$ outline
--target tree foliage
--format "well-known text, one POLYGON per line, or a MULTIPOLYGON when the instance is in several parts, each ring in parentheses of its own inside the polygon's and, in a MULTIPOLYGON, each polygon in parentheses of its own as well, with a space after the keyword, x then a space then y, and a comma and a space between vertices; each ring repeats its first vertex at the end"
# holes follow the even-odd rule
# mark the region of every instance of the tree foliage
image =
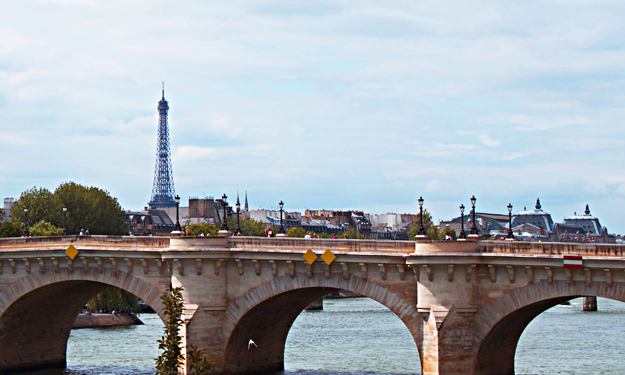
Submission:
POLYGON ((454 229, 450 227, 446 227, 441 233, 440 235, 440 239, 444 239, 444 238, 448 233, 452 238, 452 240, 457 240, 457 235, 454 229))
POLYGON ((295 237, 304 238, 307 232, 302 228, 300 227, 292 227, 287 230, 287 236, 290 237, 295 237))
MULTIPOLYGON (((253 219, 244 219, 240 218, 239 223, 242 235, 245 236, 251 236, 264 237, 265 224, 260 221, 253 219)), ((226 219, 226 222, 230 231, 234 232, 236 225, 236 216, 231 216, 226 219)))
POLYGON ((348 239, 361 239, 363 238, 361 234, 360 234, 355 226, 350 226, 347 230, 346 232, 348 239))
POLYGON ((189 375, 204 375, 208 374, 212 372, 215 361, 208 361, 206 351, 198 349, 196 345, 190 345, 190 348, 188 352, 188 362, 190 363, 189 370, 189 375))
POLYGON ((59 228, 63 228, 63 205, 67 207, 66 217, 68 234, 78 234, 81 229, 89 230, 91 234, 102 234, 117 235, 122 234, 126 227, 123 211, 116 198, 110 196, 109 192, 95 187, 89 187, 71 182, 60 184, 53 193, 44 188, 35 187, 22 193, 11 209, 10 216, 13 221, 24 222, 25 218, 24 207, 28 208, 27 216, 30 223, 37 223, 44 220, 59 228))
POLYGON ((216 236, 218 231, 216 226, 207 222, 199 224, 188 224, 183 227, 183 231, 189 230, 189 234, 193 236, 198 235, 202 233, 205 235, 216 236))
MULTIPOLYGON (((440 228, 433 223, 431 214, 425 208, 423 211, 423 226, 425 230, 426 234, 429 238, 429 240, 443 240, 448 233, 451 236, 453 240, 457 240, 457 235, 454 229, 447 227, 442 231, 440 231, 440 228)), ((410 239, 415 239, 416 234, 417 235, 420 222, 420 214, 418 214, 410 230, 408 231, 408 235, 410 239)))
POLYGON ((29 233, 36 237, 41 236, 58 236, 62 235, 63 229, 56 227, 50 223, 42 220, 37 223, 29 228, 29 233))
MULTIPOLYGON (((423 213, 423 226, 426 233, 430 238, 430 239, 437 240, 439 239, 438 229, 430 231, 430 228, 433 227, 432 217, 428 210, 424 208, 423 213), (436 237, 434 238, 430 237, 430 234, 434 235, 435 233, 436 237)), ((408 232, 409 239, 414 240, 419 228, 421 217, 418 213, 412 226, 408 232)))
MULTIPOLYGON (((240 228, 243 236, 256 236, 260 237, 264 236, 265 225, 260 221, 252 219, 240 219, 240 228)), ((221 222, 215 225, 209 223, 191 224, 189 222, 183 226, 183 231, 189 230, 189 235, 198 235, 203 232, 206 235, 216 236, 221 227, 221 222)), ((228 228, 231 232, 234 232, 236 225, 236 217, 228 217, 226 221, 228 228)))
POLYGON ((160 350, 163 350, 162 354, 156 359, 156 375, 178 375, 178 369, 183 364, 184 358, 180 347, 182 340, 179 330, 183 323, 182 319, 183 307, 183 297, 182 295, 183 287, 174 287, 170 282, 166 290, 160 298, 164 306, 164 314, 167 319, 164 329, 164 335, 158 342, 160 350))
POLYGON ((123 311, 126 310, 135 312, 139 312, 138 298, 133 294, 117 287, 109 287, 90 300, 87 304, 87 310, 91 312, 104 311, 109 311, 116 309, 123 311))
POLYGON ((22 222, 10 221, 0 223, 0 237, 20 237, 23 233, 24 224, 22 222))

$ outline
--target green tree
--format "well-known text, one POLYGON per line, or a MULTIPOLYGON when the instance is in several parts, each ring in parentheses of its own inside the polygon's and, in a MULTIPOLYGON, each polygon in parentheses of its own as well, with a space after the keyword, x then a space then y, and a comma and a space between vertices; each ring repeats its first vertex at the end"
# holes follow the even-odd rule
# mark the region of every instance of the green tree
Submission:
POLYGON ((307 232, 304 229, 300 227, 292 227, 287 230, 287 236, 289 237, 293 237, 304 238, 307 232))
MULTIPOLYGON (((433 226, 432 217, 426 208, 423 211, 423 227, 427 235, 429 229, 433 226)), ((418 234, 418 230, 420 223, 420 218, 422 217, 418 213, 411 228, 408 232, 409 239, 414 240, 416 235, 418 234)), ((438 240, 437 236, 434 240, 438 240)), ((437 235, 438 236, 438 232, 437 235)))
MULTIPOLYGON (((239 223, 242 235, 245 236, 251 236, 264 237, 265 225, 260 221, 253 219, 241 219, 240 217, 239 223)), ((226 220, 228 227, 230 231, 234 232, 236 225, 236 216, 229 216, 226 220)), ((221 227, 221 224, 218 226, 221 227)))
POLYGON ((189 234, 194 236, 204 232, 205 235, 216 236, 219 229, 212 224, 206 222, 199 224, 188 224, 183 227, 183 231, 189 230, 189 234))
MULTIPOLYGON (((13 221, 24 222, 27 216, 29 223, 37 223, 44 220, 58 227, 59 215, 62 215, 62 206, 55 198, 53 193, 44 188, 35 187, 21 193, 19 200, 14 203, 10 212, 10 216, 13 221), (28 209, 27 213, 24 212, 24 208, 28 209)), ((62 216, 60 216, 61 224, 62 227, 62 216)))
POLYGON ((22 222, 10 221, 0 223, 0 237, 20 237, 23 232, 24 225, 22 222))
POLYGON ((438 226, 432 225, 427 229, 426 234, 429 238, 429 240, 440 240, 442 239, 440 230, 439 230, 438 226))
POLYGON ((55 191, 54 194, 62 208, 63 203, 67 208, 67 227, 68 233, 73 234, 79 233, 81 229, 89 230, 91 234, 98 234, 119 235, 123 233, 126 228, 124 213, 117 199, 110 196, 109 192, 95 187, 89 187, 71 182, 61 184, 55 191))
POLYGON ((364 238, 362 236, 354 226, 350 226, 347 230, 346 232, 348 239, 360 239, 364 238))
POLYGON ((208 374, 212 372, 215 361, 208 361, 206 351, 198 349, 196 345, 190 345, 190 348, 188 352, 188 360, 190 364, 189 369, 190 370, 189 375, 204 375, 208 374))
POLYGON ((91 312, 95 312, 103 310, 111 310, 115 309, 124 310, 131 310, 138 313, 139 311, 138 298, 133 294, 117 287, 109 287, 90 300, 87 304, 87 310, 91 312))
POLYGON ((167 320, 164 329, 164 336, 158 341, 160 350, 163 350, 162 354, 156 359, 156 375, 178 375, 179 367, 183 364, 184 358, 180 347, 182 340, 179 330, 183 323, 182 319, 183 305, 183 297, 182 295, 183 287, 174 287, 170 282, 166 290, 160 298, 164 306, 164 314, 167 320))
POLYGON ((29 227, 29 231, 32 235, 36 237, 41 236, 60 236, 62 233, 62 228, 58 228, 50 223, 42 220, 37 223, 31 227, 29 227))
POLYGON ((444 239, 444 238, 448 233, 452 238, 452 240, 457 240, 457 235, 454 229, 450 227, 446 227, 441 233, 440 236, 441 238, 439 239, 444 239))
POLYGON ((28 207, 28 216, 29 222, 39 223, 42 219, 57 227, 63 227, 63 217, 62 206, 65 205, 67 209, 67 227, 68 234, 78 234, 81 229, 89 230, 91 234, 102 234, 117 235, 122 234, 126 227, 123 211, 116 198, 110 196, 107 191, 94 187, 89 187, 71 182, 61 184, 53 193, 46 189, 35 187, 22 193, 11 209, 10 215, 13 221, 23 222, 25 218, 24 207, 28 207))

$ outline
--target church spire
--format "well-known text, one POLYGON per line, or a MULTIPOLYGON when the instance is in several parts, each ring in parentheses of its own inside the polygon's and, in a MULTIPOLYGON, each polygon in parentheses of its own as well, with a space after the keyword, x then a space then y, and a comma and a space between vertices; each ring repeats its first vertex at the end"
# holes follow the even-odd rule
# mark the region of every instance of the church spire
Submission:
POLYGON ((247 190, 245 193, 245 198, 244 211, 248 212, 249 210, 247 195, 247 190))

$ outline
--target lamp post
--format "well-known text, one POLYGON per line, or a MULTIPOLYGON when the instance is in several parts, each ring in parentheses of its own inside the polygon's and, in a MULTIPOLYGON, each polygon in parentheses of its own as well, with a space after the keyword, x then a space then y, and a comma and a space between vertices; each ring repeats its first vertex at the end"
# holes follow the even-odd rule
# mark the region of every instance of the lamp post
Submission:
POLYGON ((279 204, 280 212, 280 223, 279 234, 283 234, 285 233, 283 223, 283 210, 284 204, 281 200, 279 204))
POLYGON ((174 231, 176 232, 180 232, 181 230, 181 228, 179 220, 179 209, 180 199, 179 195, 176 195, 174 199, 175 199, 176 205, 176 222, 174 226, 174 231))
POLYGON ((222 231, 229 231, 226 220, 227 213, 226 209, 227 205, 227 197, 225 193, 224 193, 222 197, 223 215, 222 225, 221 228, 222 231))
POLYGON ((25 216, 24 223, 24 228, 22 236, 24 237, 28 237, 29 233, 28 234, 28 229, 27 225, 28 221, 28 208, 26 207, 23 208, 25 216))
POLYGON ((511 214, 513 206, 509 203, 507 207, 509 215, 509 228, 507 238, 510 239, 514 239, 514 237, 511 225, 511 214))
POLYGON ((420 224, 418 230, 418 235, 425 235, 425 231, 423 225, 423 206, 424 200, 421 196, 418 200, 418 201, 420 208, 420 224))
POLYGON ((472 226, 470 232, 470 234, 477 235, 478 233, 477 226, 476 228, 475 209, 476 199, 473 195, 471 199, 472 209, 472 226))
POLYGON ((462 238, 466 238, 466 235, 464 229, 464 212, 465 208, 463 204, 460 205, 461 219, 461 231, 459 237, 462 238))
POLYGON ((63 214, 63 230, 62 235, 65 236, 67 235, 66 222, 66 214, 67 208, 64 204, 62 208, 63 214))
POLYGON ((237 225, 235 229, 235 235, 237 235, 241 233, 240 224, 239 217, 240 219, 240 207, 241 207, 238 194, 237 192, 236 212, 237 216, 237 225))

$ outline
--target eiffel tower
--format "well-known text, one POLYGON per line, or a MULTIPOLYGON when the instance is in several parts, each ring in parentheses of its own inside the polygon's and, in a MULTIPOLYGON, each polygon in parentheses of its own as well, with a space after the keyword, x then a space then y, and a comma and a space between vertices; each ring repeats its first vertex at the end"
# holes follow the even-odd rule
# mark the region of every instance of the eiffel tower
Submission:
POLYGON ((176 203, 174 199, 175 192, 171 159, 168 125, 168 112, 169 108, 168 103, 164 97, 164 82, 163 85, 162 98, 158 103, 159 120, 157 148, 155 170, 151 200, 148 204, 150 208, 176 207, 176 203))

